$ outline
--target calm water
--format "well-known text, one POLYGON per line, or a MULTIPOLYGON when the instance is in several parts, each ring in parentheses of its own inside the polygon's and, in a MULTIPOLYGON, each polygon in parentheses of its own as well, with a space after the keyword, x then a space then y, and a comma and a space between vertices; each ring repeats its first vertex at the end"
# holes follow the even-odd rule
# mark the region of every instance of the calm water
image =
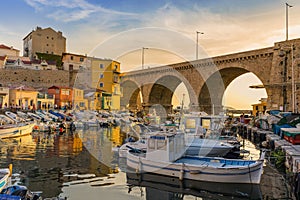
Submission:
MULTIPOLYGON (((90 129, 86 131, 77 131, 73 133, 57 134, 49 134, 37 133, 19 138, 0 141, 1 152, 0 167, 6 167, 9 163, 13 163, 13 172, 19 174, 20 182, 33 191, 43 191, 42 197, 55 197, 59 196, 74 200, 85 199, 143 199, 260 199, 263 194, 259 186, 239 185, 230 185, 210 184, 198 182, 181 182, 177 179, 150 175, 138 176, 134 173, 126 173, 126 160, 118 158, 118 154, 115 148, 124 142, 126 135, 120 131, 120 127, 115 128, 100 128, 90 129)), ((246 141, 246 146, 252 149, 251 157, 256 160, 259 155, 259 151, 255 150, 251 143, 246 141)))

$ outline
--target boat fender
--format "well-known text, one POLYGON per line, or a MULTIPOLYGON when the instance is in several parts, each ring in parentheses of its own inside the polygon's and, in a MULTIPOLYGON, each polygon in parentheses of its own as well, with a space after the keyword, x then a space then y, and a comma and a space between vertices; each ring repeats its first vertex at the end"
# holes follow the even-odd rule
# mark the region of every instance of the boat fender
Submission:
POLYGON ((182 181, 184 176, 184 163, 182 163, 180 172, 179 176, 179 180, 182 181))

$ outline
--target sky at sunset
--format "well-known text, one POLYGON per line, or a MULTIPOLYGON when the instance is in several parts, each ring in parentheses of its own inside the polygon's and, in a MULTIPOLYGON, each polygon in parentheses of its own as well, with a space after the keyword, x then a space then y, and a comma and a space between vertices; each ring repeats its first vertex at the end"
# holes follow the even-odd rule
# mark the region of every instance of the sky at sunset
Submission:
MULTIPOLYGON (((37 26, 44 28, 51 27, 55 30, 62 31, 67 40, 67 52, 91 55, 103 58, 110 58, 120 61, 122 71, 141 69, 141 49, 145 46, 144 59, 145 67, 150 67, 196 59, 195 52, 196 31, 205 32, 199 36, 199 58, 209 57, 271 46, 276 42, 285 40, 285 1, 277 0, 253 0, 249 1, 241 0, 172 0, 163 0, 159 1, 147 0, 142 1, 136 0, 127 1, 79 0, 6 0, 1 2, 0 44, 4 44, 22 50, 22 39, 37 26)), ((249 89, 249 85, 260 84, 259 80, 254 75, 246 74, 232 82, 225 94, 224 104, 236 108, 251 108, 250 104, 257 103, 261 97, 266 97, 265 91, 249 89)), ((300 38, 300 0, 289 0, 288 3, 294 6, 289 9, 289 39, 300 38)), ((177 102, 181 101, 180 92, 177 95, 177 102)), ((179 91, 185 91, 181 87, 179 91)))

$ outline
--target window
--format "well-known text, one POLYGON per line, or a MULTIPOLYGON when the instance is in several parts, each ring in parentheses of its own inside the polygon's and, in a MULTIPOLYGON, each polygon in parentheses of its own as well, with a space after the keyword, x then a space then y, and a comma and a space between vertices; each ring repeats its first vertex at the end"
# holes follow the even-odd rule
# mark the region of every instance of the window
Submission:
POLYGON ((155 140, 153 139, 149 139, 148 146, 149 149, 155 149, 155 140))
POLYGON ((118 83, 119 82, 119 78, 118 75, 114 75, 113 78, 114 83, 118 83))
POLYGON ((81 107, 85 107, 85 103, 84 102, 80 102, 79 105, 81 107))
POLYGON ((73 60, 73 56, 71 56, 70 59, 73 60))
POLYGON ((49 44, 46 44, 46 46, 49 46, 49 44))
POLYGON ((80 62, 83 62, 84 60, 84 58, 80 57, 80 62))
POLYGON ((68 89, 62 89, 62 95, 69 95, 70 93, 68 89))
POLYGON ((47 36, 47 39, 49 39, 49 36, 47 36))
POLYGON ((101 80, 103 77, 104 79, 104 74, 102 72, 100 75, 101 80))
POLYGON ((55 38, 52 37, 51 39, 53 40, 55 38))
POLYGON ((56 94, 59 94, 59 89, 57 89, 55 90, 56 94))
POLYGON ((104 83, 102 82, 100 82, 99 86, 102 87, 104 87, 104 83))
POLYGON ((100 64, 100 69, 103 69, 103 64, 100 64))

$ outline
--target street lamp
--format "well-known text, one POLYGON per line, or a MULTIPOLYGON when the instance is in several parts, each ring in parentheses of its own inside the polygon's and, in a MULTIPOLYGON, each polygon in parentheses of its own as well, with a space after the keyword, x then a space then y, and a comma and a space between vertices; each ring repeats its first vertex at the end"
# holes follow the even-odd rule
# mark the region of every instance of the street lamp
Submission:
POLYGON ((288 9, 292 7, 294 6, 292 6, 287 3, 286 4, 286 40, 288 40, 288 9))
POLYGON ((144 69, 144 50, 149 48, 142 47, 142 69, 144 69))
POLYGON ((198 60, 198 34, 205 34, 202 32, 196 31, 196 60, 198 60))

